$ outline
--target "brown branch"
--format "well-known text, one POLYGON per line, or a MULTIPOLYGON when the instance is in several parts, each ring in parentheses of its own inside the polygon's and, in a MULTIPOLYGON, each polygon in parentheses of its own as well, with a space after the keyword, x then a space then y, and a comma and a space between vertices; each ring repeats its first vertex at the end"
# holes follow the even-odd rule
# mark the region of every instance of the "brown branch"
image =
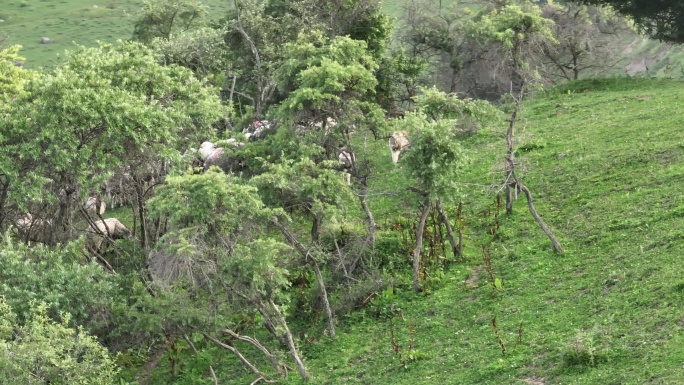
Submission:
POLYGON ((530 191, 522 182, 518 182, 517 185, 525 194, 527 199, 529 209, 531 214, 541 228, 549 238, 551 240, 555 253, 563 253, 563 249, 561 245, 553 233, 538 214, 534 205, 532 196, 530 191))
POLYGON ((426 222, 430 207, 430 198, 426 197, 423 203, 423 209, 419 224, 417 229, 416 236, 416 246, 414 250, 413 261, 413 280, 414 288, 417 292, 421 292, 420 277, 420 269, 421 265, 420 256, 422 247, 424 230, 426 222))

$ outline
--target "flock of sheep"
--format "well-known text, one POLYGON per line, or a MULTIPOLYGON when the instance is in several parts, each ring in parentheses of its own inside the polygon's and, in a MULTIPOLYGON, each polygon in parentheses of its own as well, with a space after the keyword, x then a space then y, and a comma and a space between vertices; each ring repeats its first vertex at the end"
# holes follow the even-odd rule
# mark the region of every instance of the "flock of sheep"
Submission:
MULTIPOLYGON (((107 207, 104 201, 95 197, 89 197, 81 207, 86 214, 89 224, 86 230, 88 244, 92 251, 98 252, 106 239, 114 240, 132 236, 132 232, 116 218, 103 218, 107 207)), ((235 148, 242 147, 246 144, 232 138, 214 143, 207 141, 203 142, 198 149, 191 149, 185 154, 195 158, 195 165, 199 166, 205 171, 213 166, 217 166, 225 172, 233 172, 233 163, 227 154, 235 148)), ((25 213, 15 221, 15 225, 22 240, 27 243, 34 242, 44 243, 52 224, 49 220, 36 219, 29 213, 25 213)), ((400 154, 408 148, 410 144, 406 131, 392 133, 389 139, 389 145, 394 165, 398 162, 400 154)), ((354 153, 344 147, 339 150, 338 159, 341 166, 343 177, 347 184, 351 184, 351 175, 349 171, 353 168, 356 160, 354 153)), ((256 121, 243 131, 244 138, 251 141, 261 139, 269 129, 273 128, 272 124, 267 121, 256 121)), ((329 119, 325 122, 313 127, 329 129, 337 124, 334 120, 329 119)), ((110 194, 109 198, 112 205, 116 205, 116 197, 110 194)))

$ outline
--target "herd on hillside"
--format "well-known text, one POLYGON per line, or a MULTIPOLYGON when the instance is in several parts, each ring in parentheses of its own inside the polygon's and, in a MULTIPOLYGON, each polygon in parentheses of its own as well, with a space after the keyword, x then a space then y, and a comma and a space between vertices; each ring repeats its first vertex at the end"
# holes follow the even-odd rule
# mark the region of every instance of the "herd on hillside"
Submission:
MULTIPOLYGON (((121 179, 113 178, 104 185, 103 199, 99 196, 89 196, 80 207, 89 224, 85 231, 88 250, 96 254, 100 253, 106 239, 114 240, 134 237, 134 233, 115 217, 103 218, 107 208, 106 200, 112 208, 132 204, 122 196, 123 184, 121 179)), ((229 155, 234 149, 244 147, 245 143, 233 138, 213 143, 209 141, 202 142, 198 149, 192 148, 185 152, 183 157, 190 160, 193 167, 203 172, 212 167, 217 167, 226 173, 236 172, 236 161, 229 155)), ((36 243, 46 243, 52 226, 51 220, 34 218, 30 212, 25 212, 14 223, 21 240, 27 244, 36 243)), ((389 138, 389 146, 391 153, 391 158, 393 165, 398 162, 400 154, 410 146, 410 141, 405 130, 391 134, 389 138)), ((343 146, 338 152, 337 158, 343 179, 347 184, 351 184, 351 175, 350 171, 354 166, 356 159, 355 154, 343 146)), ((256 141, 264 138, 273 127, 269 121, 255 121, 241 133, 247 141, 256 141)), ((329 129, 338 124, 333 120, 328 118, 325 123, 320 122, 309 125, 319 129, 324 128, 329 129)), ((154 180, 147 181, 154 185, 154 180)), ((307 127, 297 127, 302 130, 307 127)))

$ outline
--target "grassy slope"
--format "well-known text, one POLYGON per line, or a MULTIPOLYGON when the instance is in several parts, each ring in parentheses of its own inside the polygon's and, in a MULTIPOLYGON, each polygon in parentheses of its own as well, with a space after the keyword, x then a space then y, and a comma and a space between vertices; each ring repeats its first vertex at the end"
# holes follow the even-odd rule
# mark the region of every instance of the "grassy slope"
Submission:
MULTIPOLYGON (((684 84, 668 80, 620 80, 584 81, 556 89, 525 103, 524 122, 517 133, 527 151, 519 154, 525 170, 525 181, 535 195, 538 210, 560 238, 567 251, 561 255, 554 254, 547 239, 530 216, 523 197, 516 203, 513 217, 502 216, 500 238, 490 246, 494 276, 505 278, 504 290, 495 292, 483 267, 480 247, 484 206, 493 207, 494 197, 483 188, 501 177, 496 170, 504 144, 499 131, 488 131, 464 141, 473 156, 473 165, 463 177, 470 195, 466 200, 466 263, 453 265, 429 294, 420 297, 411 292, 408 278, 400 279, 396 297, 339 320, 337 341, 322 337, 323 319, 318 323, 321 329, 299 342, 315 383, 340 384, 644 384, 684 384, 683 359, 684 317, 679 310, 684 301, 684 282, 680 258, 684 248, 684 198, 677 192, 684 179, 684 118, 676 108, 684 101, 684 84), (393 321, 397 341, 405 353, 412 338, 416 361, 402 359, 392 350, 388 314, 391 301, 401 312, 393 321), (491 324, 494 316, 508 351, 503 355, 491 324)), ((253 377, 237 366, 235 357, 223 352, 215 356, 215 367, 224 381, 250 382, 253 377)), ((375 193, 399 188, 403 183, 399 172, 388 169, 386 175, 375 180, 375 193)), ((388 222, 392 197, 373 200, 379 221, 388 222)), ((378 163, 389 164, 384 143, 377 143, 378 163)), ((167 364, 164 359, 155 377, 161 380, 167 364)), ((295 372, 286 383, 300 383, 295 372)), ((409 255, 396 257, 408 265, 409 255)), ((247 350, 252 358, 260 356, 247 350)))
MULTIPOLYGON (((93 46, 98 41, 114 42, 118 39, 129 39, 132 33, 133 16, 142 5, 143 0, 3 0, 0 9, 0 19, 4 20, 0 25, 0 37, 8 36, 7 44, 19 44, 23 46, 21 53, 27 59, 26 68, 35 68, 52 65, 65 50, 74 48, 74 44, 93 46), (52 44, 40 44, 40 39, 45 36, 52 40, 52 44)), ((202 2, 209 8, 209 15, 223 15, 226 2, 222 0, 206 0, 202 2)))
MULTIPOLYGON (((554 256, 547 240, 530 217, 523 199, 517 203, 514 217, 502 219, 504 240, 491 247, 494 274, 505 278, 505 289, 494 295, 485 273, 479 274, 476 287, 463 284, 469 270, 481 265, 481 255, 475 246, 476 230, 471 231, 468 266, 455 266, 448 272, 445 286, 424 298, 415 297, 406 286, 396 302, 407 322, 395 321, 401 329, 397 333, 405 348, 410 334, 406 322, 415 325, 415 345, 423 359, 402 366, 390 346, 389 324, 382 320, 342 323, 339 341, 330 349, 314 345, 305 349, 311 369, 330 383, 447 383, 451 384, 496 383, 523 383, 543 378, 547 384, 684 383, 684 372, 681 366, 684 319, 678 309, 684 300, 684 279, 681 275, 680 255, 684 247, 684 202, 677 190, 684 177, 683 117, 675 112, 684 97, 684 85, 673 81, 615 81, 578 83, 566 92, 556 92, 526 103, 527 126, 519 135, 536 148, 521 157, 527 166, 526 182, 536 195, 538 209, 561 238, 568 252, 554 256), (509 353, 502 354, 490 322, 495 315, 509 353), (515 344, 522 321, 522 343, 515 344)), ((489 184, 494 157, 486 155, 504 146, 473 137, 468 145, 478 157, 465 181, 481 184, 489 184)), ((479 210, 489 199, 474 189, 469 200, 470 223, 476 223, 479 210)))

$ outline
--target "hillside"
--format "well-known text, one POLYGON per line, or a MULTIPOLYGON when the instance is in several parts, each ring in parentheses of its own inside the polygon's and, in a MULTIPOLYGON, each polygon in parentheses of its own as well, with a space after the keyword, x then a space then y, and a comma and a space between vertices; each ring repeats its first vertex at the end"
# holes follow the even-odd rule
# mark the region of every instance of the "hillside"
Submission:
MULTIPOLYGON (((131 36, 133 17, 142 4, 142 0, 109 0, 100 2, 89 0, 67 0, 58 2, 43 0, 17 0, 4 4, 0 12, 0 37, 8 37, 7 43, 22 45, 22 55, 27 58, 26 67, 35 69, 42 66, 49 66, 55 63, 65 50, 72 49, 75 44, 89 46, 94 46, 97 41, 113 42, 119 39, 127 39, 131 36), (52 41, 48 44, 41 44, 42 37, 47 37, 52 41)), ((631 41, 625 41, 624 57, 613 73, 618 74, 659 76, 678 78, 682 76, 681 60, 682 54, 681 49, 646 39, 638 39, 631 41)), ((385 11, 397 21, 402 17, 404 0, 384 0, 382 4, 385 11)), ((230 4, 219 0, 207 0, 201 2, 208 7, 209 13, 215 19, 223 15, 230 4)))
MULTIPOLYGON (((8 36, 7 44, 22 44, 22 55, 27 58, 26 68, 35 68, 52 65, 65 50, 71 49, 76 45, 95 46, 97 41, 113 42, 119 39, 131 38, 133 17, 142 4, 143 0, 108 0, 104 1, 80 0, 51 1, 47 0, 11 0, 3 3, 0 13, 0 37, 8 36), (48 44, 41 44, 41 37, 47 37, 52 41, 48 44)), ((225 2, 217 0, 202 1, 208 7, 210 15, 222 15, 225 2)))
MULTIPOLYGON (((470 194, 465 200, 466 241, 465 262, 451 265, 442 275, 434 273, 432 291, 424 296, 413 294, 408 278, 396 282, 394 291, 381 292, 360 312, 339 320, 337 341, 333 342, 319 334, 301 335, 303 355, 316 383, 337 384, 408 384, 431 383, 458 384, 674 384, 684 383, 681 346, 684 336, 684 319, 678 310, 684 301, 684 280, 681 275, 681 254, 684 249, 684 203, 677 189, 684 178, 683 118, 672 109, 684 99, 684 83, 660 80, 615 79, 582 81, 549 91, 525 103, 519 155, 525 170, 525 181, 535 195, 538 210, 560 238, 567 252, 561 255, 554 254, 547 239, 530 216, 523 196, 517 201, 513 217, 501 216, 499 235, 489 247, 493 276, 503 279, 503 287, 495 291, 482 258, 482 234, 493 217, 495 199, 488 186, 501 178, 496 169, 504 144, 499 131, 481 132, 465 141, 474 162, 462 179, 470 194), (507 352, 503 353, 491 323, 494 318, 507 352), (401 355, 393 351, 392 332, 401 355)), ((220 368, 219 378, 236 383, 249 383, 251 377, 228 353, 214 355, 214 367, 220 368)), ((172 379, 183 384, 183 377, 168 377, 168 363, 163 359, 153 376, 158 384, 172 379)), ((379 184, 394 183, 391 172, 379 184)), ((286 383, 300 383, 294 373, 286 383)))

